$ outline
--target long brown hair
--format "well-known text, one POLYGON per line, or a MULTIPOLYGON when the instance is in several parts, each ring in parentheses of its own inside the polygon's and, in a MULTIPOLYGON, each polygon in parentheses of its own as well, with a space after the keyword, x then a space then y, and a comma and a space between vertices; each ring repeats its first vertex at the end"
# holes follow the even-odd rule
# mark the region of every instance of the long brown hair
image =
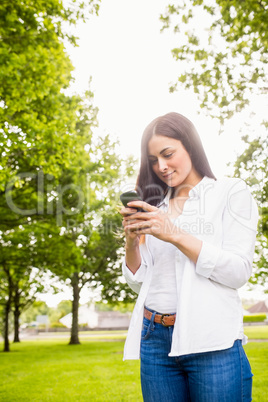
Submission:
POLYGON ((148 144, 153 135, 158 135, 165 136, 179 140, 183 145, 190 157, 192 164, 195 169, 202 177, 206 176, 211 178, 216 179, 211 169, 201 141, 196 129, 191 121, 179 113, 172 112, 156 118, 147 126, 143 134, 141 145, 141 162, 140 169, 137 181, 137 189, 141 195, 143 200, 152 205, 156 205, 162 201, 168 189, 167 185, 159 179, 153 171, 148 156, 148 144))

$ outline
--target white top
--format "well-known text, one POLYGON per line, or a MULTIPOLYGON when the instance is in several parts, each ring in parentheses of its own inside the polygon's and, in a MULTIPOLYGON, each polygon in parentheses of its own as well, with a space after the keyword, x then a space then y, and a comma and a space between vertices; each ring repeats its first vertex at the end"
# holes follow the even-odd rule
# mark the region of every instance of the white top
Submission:
MULTIPOLYGON (((169 356, 177 356, 194 353, 225 349, 231 347, 236 339, 242 339, 246 343, 246 338, 243 333, 243 318, 241 302, 237 290, 247 282, 251 274, 254 251, 258 217, 258 209, 245 182, 239 179, 224 178, 218 181, 205 177, 189 192, 189 196, 184 205, 183 212, 175 222, 181 228, 202 240, 202 247, 196 264, 186 257, 178 248, 175 253, 175 269, 177 288, 181 288, 177 296, 176 321, 174 327, 171 349, 169 356)), ((142 262, 138 270, 134 275, 123 262, 123 273, 130 287, 139 295, 133 312, 125 345, 124 359, 138 359, 140 354, 140 341, 145 301, 148 294, 152 278, 154 263, 147 235, 144 243, 140 247, 142 262)), ((165 199, 159 208, 167 208, 169 201, 169 194, 165 199)))
POLYGON ((153 310, 163 314, 176 312, 177 304, 177 290, 175 266, 176 251, 177 247, 170 243, 165 242, 151 235, 148 235, 148 245, 151 251, 154 266, 150 286, 145 302, 146 306, 153 310))

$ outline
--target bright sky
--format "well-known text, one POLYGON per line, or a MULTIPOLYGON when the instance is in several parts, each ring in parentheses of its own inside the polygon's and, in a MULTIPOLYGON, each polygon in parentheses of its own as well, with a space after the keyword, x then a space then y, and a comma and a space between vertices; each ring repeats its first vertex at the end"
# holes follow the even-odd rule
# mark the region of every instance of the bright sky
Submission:
POLYGON ((190 91, 180 91, 170 95, 168 90, 170 82, 174 82, 179 74, 179 63, 173 60, 171 53, 172 48, 178 46, 178 39, 170 30, 160 34, 161 24, 159 17, 168 3, 161 0, 102 0, 100 8, 99 16, 91 16, 86 24, 79 23, 74 34, 80 38, 78 48, 67 47, 68 52, 75 67, 74 75, 75 81, 73 88, 76 92, 81 93, 88 88, 89 77, 92 76, 91 88, 95 95, 95 104, 99 109, 99 125, 98 134, 107 133, 120 139, 122 155, 134 154, 138 159, 140 151, 140 141, 143 130, 150 121, 156 117, 171 111, 179 112, 189 118, 195 125, 200 135, 213 170, 217 177, 222 177, 231 172, 226 163, 236 160, 236 154, 241 152, 241 143, 239 129, 243 115, 239 116, 231 122, 227 122, 224 133, 219 135, 219 123, 205 116, 204 110, 198 115, 200 108, 194 94, 190 91))

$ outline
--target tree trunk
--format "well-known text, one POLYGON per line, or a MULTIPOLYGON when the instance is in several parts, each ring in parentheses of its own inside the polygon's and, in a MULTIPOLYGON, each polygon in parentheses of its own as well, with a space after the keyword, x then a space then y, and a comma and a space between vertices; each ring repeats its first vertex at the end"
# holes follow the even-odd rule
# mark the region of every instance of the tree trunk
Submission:
POLYGON ((6 302, 5 308, 4 311, 4 347, 3 351, 5 352, 9 352, 10 351, 9 336, 9 314, 11 310, 11 302, 10 297, 6 302))
POLYGON ((79 286, 79 279, 78 274, 76 271, 73 275, 71 282, 73 290, 72 312, 72 321, 71 336, 69 344, 80 344, 79 340, 78 331, 78 324, 79 326, 78 317, 79 302, 80 294, 79 296, 80 291, 79 286))
POLYGON ((19 326, 20 308, 20 296, 19 291, 17 283, 14 288, 14 302, 13 300, 14 306, 14 343, 19 342, 20 342, 19 335, 19 326))
POLYGON ((4 271, 7 277, 8 281, 8 294, 5 302, 4 309, 4 347, 3 351, 6 352, 10 352, 9 335, 9 315, 11 311, 13 291, 13 285, 11 275, 9 270, 7 266, 4 265, 4 271))
POLYGON ((14 343, 20 342, 19 335, 19 323, 20 311, 18 306, 15 306, 14 315, 14 343))

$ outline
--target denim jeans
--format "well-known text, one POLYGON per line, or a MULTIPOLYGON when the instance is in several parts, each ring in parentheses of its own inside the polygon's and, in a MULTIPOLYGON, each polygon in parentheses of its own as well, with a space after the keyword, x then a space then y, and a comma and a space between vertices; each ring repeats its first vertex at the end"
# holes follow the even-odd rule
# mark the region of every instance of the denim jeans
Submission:
POLYGON ((175 357, 168 357, 171 347, 173 327, 165 327, 161 324, 154 323, 154 313, 151 320, 144 318, 143 324, 141 346, 141 382, 143 397, 145 402, 231 402, 248 402, 252 400, 251 396, 252 386, 252 375, 250 366, 240 340, 236 340, 231 348, 223 350, 201 353, 197 353, 175 357))

